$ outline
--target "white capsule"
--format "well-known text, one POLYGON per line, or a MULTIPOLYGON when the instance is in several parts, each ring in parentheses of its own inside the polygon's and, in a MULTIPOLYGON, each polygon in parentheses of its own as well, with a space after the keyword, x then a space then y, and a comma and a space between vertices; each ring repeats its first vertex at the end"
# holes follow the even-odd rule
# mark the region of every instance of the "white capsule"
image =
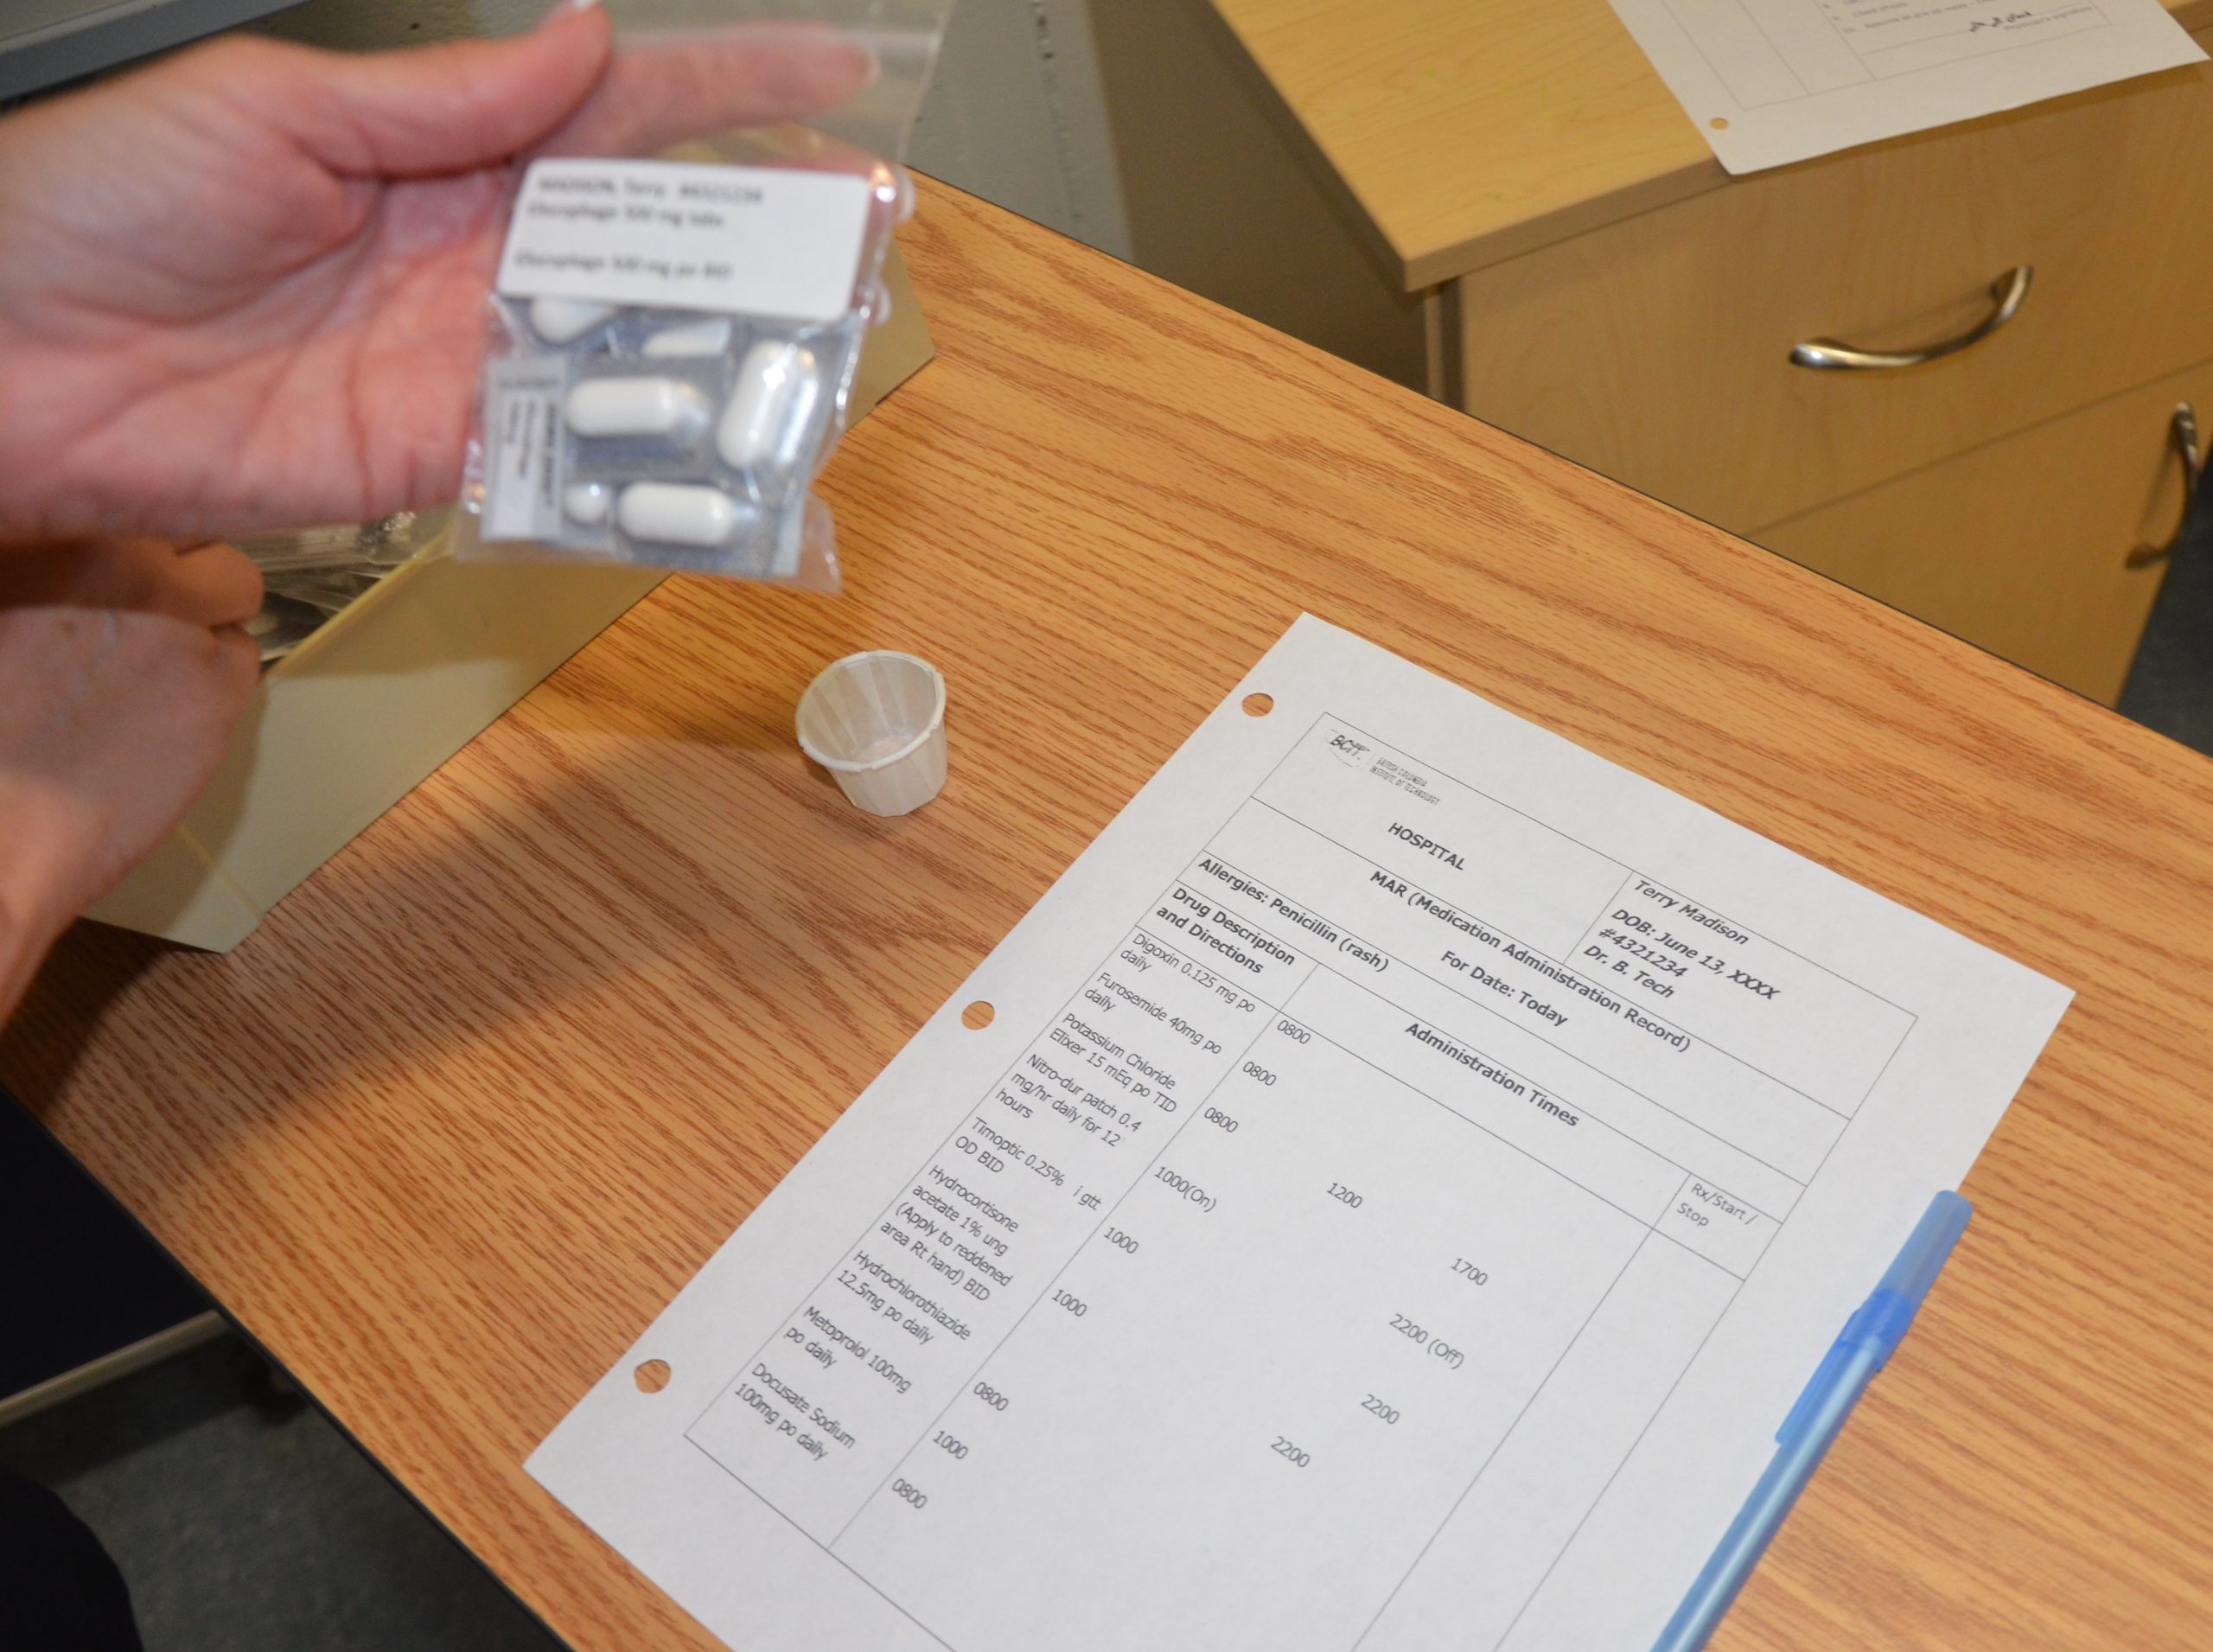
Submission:
POLYGON ((615 313, 617 306, 580 300, 539 297, 530 305, 530 320, 534 331, 551 343, 567 343, 596 327, 615 313))
POLYGON ((564 492, 564 512, 571 520, 585 526, 599 526, 609 519, 614 506, 613 494, 607 485, 600 482, 571 484, 564 492))
POLYGON ((584 437, 685 437, 703 428, 711 412, 706 399, 698 388, 679 380, 657 377, 590 379, 572 386, 565 400, 565 416, 571 431, 584 437))
POLYGON ((642 354, 655 358, 686 357, 709 357, 720 354, 727 348, 733 325, 728 318, 711 318, 661 328, 648 335, 642 344, 642 354))
POLYGON ((645 482, 625 488, 616 506, 616 521, 622 531, 632 539, 710 548, 728 544, 752 523, 754 508, 712 487, 645 482))
POLYGON ((763 465, 786 469, 798 462, 822 391, 820 375, 813 352, 797 343, 762 341, 749 348, 740 366, 735 386, 717 428, 717 450, 725 462, 740 470, 763 465))

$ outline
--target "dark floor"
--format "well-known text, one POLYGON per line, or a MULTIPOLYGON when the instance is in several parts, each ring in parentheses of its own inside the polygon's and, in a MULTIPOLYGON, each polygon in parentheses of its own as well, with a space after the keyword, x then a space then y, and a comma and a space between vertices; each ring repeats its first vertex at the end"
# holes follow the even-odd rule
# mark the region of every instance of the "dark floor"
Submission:
POLYGON ((301 1406, 281 1416, 250 1401, 252 1357, 227 1337, 0 1431, 0 1463, 54 1487, 105 1543, 130 1584, 147 1652, 558 1652, 559 1644, 319 1414, 301 1406))
POLYGON ((2203 501, 2190 531, 2178 546, 2119 706, 2124 715, 2213 756, 2213 504, 2203 501))
MULTIPOLYGON (((343 1438, 235 1340, 227 1337, 0 1429, 0 1464, 53 1487, 107 1543, 132 1591, 148 1652, 558 1652, 558 1644, 343 1438)), ((207 1312, 207 1300, 4 1091, 0 1091, 0 1400, 207 1312)), ((0 1648, 14 1652, 8 1599, 0 1591, 0 1648)))
MULTIPOLYGON (((317 1414, 304 1408, 277 1417, 252 1401, 244 1350, 226 1340, 0 1431, 0 1461, 53 1485, 111 1547, 133 1590, 149 1652, 558 1652, 558 1643, 317 1414)), ((2121 707, 2129 716, 2213 756, 2213 508, 2208 508, 2178 554, 2121 707)), ((109 1272, 146 1270, 144 1301, 166 1301, 159 1260, 89 1186, 82 1186, 80 1215, 112 1255, 119 1245, 140 1260, 112 1263, 109 1272)), ((20 1197, 0 1202, 0 1253, 16 1238, 54 1255, 55 1213, 41 1207, 36 1240, 7 1231, 29 1207, 20 1197)), ((78 1175, 57 1161, 48 1178, 78 1175)))

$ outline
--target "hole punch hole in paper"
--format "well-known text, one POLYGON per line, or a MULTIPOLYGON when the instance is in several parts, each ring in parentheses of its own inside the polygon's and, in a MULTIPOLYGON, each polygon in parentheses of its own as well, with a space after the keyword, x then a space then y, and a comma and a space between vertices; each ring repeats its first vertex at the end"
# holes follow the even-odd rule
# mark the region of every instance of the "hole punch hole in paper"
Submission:
POLYGON ((1709 125, 1715 130, 1726 130, 1731 124, 1725 117, 1714 117, 1710 119, 1709 125))
POLYGON ((655 1394, 664 1389, 671 1381, 672 1369, 666 1361, 653 1359, 641 1363, 634 1370, 634 1380, 638 1389, 644 1394, 655 1394))
POLYGON ((1272 697, 1264 692, 1255 692, 1247 696, 1240 704, 1247 715, 1256 718, 1267 716, 1273 707, 1272 697))
POLYGON ((972 1030, 983 1030, 992 1024, 995 1016, 995 1008, 990 1002, 979 999, 971 1003, 963 1009, 960 1018, 963 1025, 972 1030))

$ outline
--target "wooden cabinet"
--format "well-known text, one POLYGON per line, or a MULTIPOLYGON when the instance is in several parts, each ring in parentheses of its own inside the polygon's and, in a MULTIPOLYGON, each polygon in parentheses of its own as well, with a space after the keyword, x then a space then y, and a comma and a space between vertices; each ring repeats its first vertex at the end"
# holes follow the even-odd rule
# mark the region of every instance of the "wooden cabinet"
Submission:
POLYGON ((2213 407, 2184 367, 2213 359, 2213 307, 2202 294, 2213 259, 2213 67, 2208 65, 1753 177, 1468 273, 1455 284, 1459 399, 1467 411, 1783 553, 2096 699, 2117 700, 2160 579, 2158 565, 2127 567, 2127 554, 2179 509, 2179 468, 2168 432, 2178 400, 2213 407), (1955 340, 1989 320, 2009 271, 2034 271, 2010 319, 1968 347, 1916 367, 1814 370, 1793 362, 1793 346, 1824 338, 1891 352, 1955 340))
MULTIPOLYGON (((1777 550, 2101 699, 2117 696, 2160 575, 2121 562, 2176 501, 2166 415, 2213 349, 2213 65, 2196 66, 1742 179, 1725 175, 1604 0, 1119 0, 1100 39, 1138 256, 1183 247, 1162 266, 1207 295, 1445 398, 1491 423, 1777 550), (1791 363, 1793 346, 1821 338, 1891 352, 1954 339, 1990 316, 1993 284, 2022 265, 2034 275, 2012 318, 1967 348, 1906 369, 1817 372, 1791 363), (1177 41, 1172 74, 1143 46, 1177 41)), ((2213 0, 2165 0, 2171 10, 2213 48, 2213 0)))
POLYGON ((2186 405, 2213 417, 2213 362, 2140 387, 1773 526, 1757 536, 1769 547, 2108 705, 2116 700, 2164 572, 2163 561, 2131 561, 2139 546, 2164 546, 2179 526, 2184 488, 2173 434, 2175 409, 2186 405))
POLYGON ((1470 411, 1741 534, 2213 355, 2213 307, 2203 296, 2213 258, 2213 68, 2182 71, 2006 117, 1765 174, 1468 274, 1458 280, 1463 404, 1470 411), (1961 336, 1993 311, 1993 284, 2023 265, 2035 274, 2012 320, 1973 346, 1919 367, 1838 372, 1793 365, 1794 344, 1824 338, 1897 351, 1961 336))

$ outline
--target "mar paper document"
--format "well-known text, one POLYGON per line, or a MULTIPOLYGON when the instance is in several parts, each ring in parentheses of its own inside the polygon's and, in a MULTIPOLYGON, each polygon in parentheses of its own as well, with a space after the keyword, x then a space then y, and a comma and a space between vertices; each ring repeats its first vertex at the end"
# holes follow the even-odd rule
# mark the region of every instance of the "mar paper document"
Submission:
POLYGON ((1641 1649, 1651 1642, 1765 1463, 1789 1403, 1935 1191, 1962 1178, 2062 1014, 2069 991, 1342 630, 1307 616, 1294 625, 888 1067, 529 1460, 529 1472, 732 1647, 832 1652, 1641 1649), (658 1393, 633 1376, 649 1360, 670 1368, 658 1393), (982 1030, 960 1017, 979 998, 998 1012, 982 1030))
POLYGON ((1615 10, 1730 173, 1756 171, 1869 142, 1994 112, 2141 74, 2203 61, 2205 55, 2156 0, 1610 0, 1615 10))

